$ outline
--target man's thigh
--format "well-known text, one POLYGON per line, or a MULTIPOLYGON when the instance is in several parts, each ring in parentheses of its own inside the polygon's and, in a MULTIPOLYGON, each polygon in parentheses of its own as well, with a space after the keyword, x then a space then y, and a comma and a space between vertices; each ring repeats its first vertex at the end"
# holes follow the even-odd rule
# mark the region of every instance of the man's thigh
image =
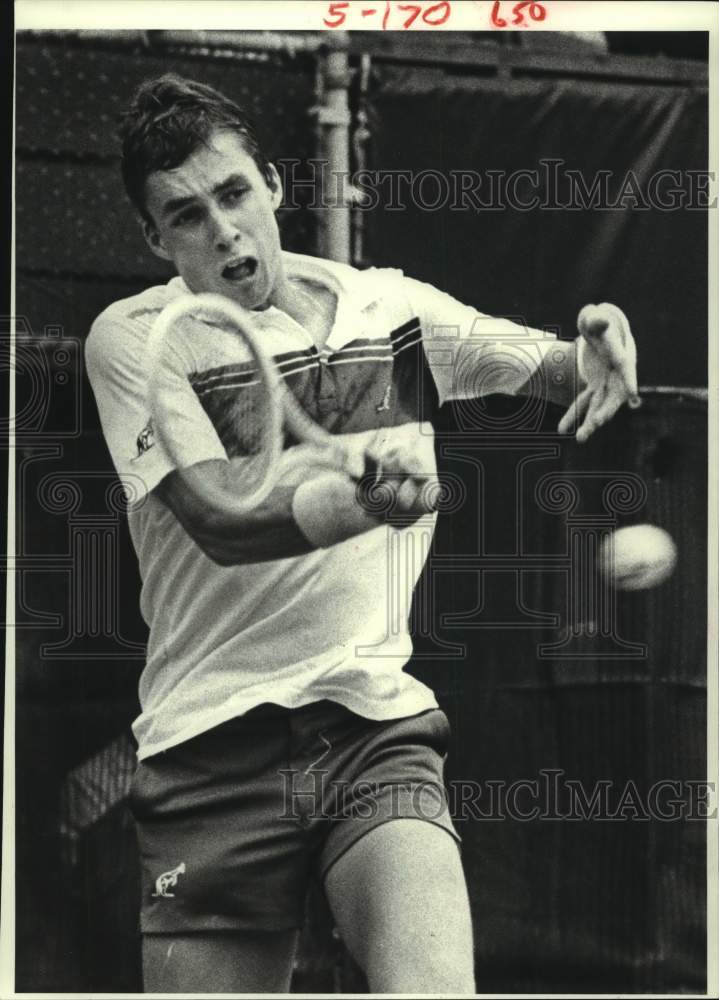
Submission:
POLYGON ((142 867, 140 930, 147 935, 165 936, 296 930, 302 923, 311 862, 306 833, 297 819, 283 817, 283 769, 288 752, 287 710, 270 707, 220 725, 166 751, 141 761, 134 776, 130 800, 136 824, 142 867))
POLYGON ((372 993, 474 993, 472 927, 466 885, 457 844, 445 830, 432 823, 411 817, 384 822, 359 839, 331 866, 325 877, 325 890, 339 930, 352 955, 365 972, 372 993))
POLYGON ((297 931, 284 931, 244 931, 198 932, 184 934, 147 934, 142 937, 144 992, 163 993, 288 993, 297 941, 297 931))

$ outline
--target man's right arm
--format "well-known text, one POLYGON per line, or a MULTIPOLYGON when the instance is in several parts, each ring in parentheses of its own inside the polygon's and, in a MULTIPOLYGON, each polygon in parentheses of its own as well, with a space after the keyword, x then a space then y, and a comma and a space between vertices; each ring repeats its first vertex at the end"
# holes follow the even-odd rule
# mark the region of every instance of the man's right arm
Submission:
POLYGON ((303 554, 377 527, 382 521, 363 510, 357 499, 357 483, 339 471, 309 469, 303 483, 278 483, 265 499, 249 511, 238 511, 232 506, 233 477, 238 471, 234 463, 213 460, 200 463, 182 472, 175 470, 164 478, 155 491, 202 551, 217 564, 225 566, 287 558, 303 554), (333 526, 332 535, 326 538, 311 528, 315 518, 304 516, 297 504, 297 490, 313 491, 312 507, 322 526, 333 526), (200 478, 203 482, 201 491, 193 486, 200 478), (215 498, 211 503, 206 500, 209 493, 215 498))
MULTIPOLYGON (((249 511, 238 511, 232 500, 238 491, 232 482, 243 474, 243 459, 201 461, 188 469, 171 471, 154 490, 207 557, 222 566, 289 558, 332 545, 384 524, 385 510, 372 512, 363 505, 357 480, 327 464, 325 453, 305 444, 284 451, 277 483, 263 501, 249 511)), ((361 443, 369 478, 369 469, 383 469, 375 484, 379 490, 391 490, 391 511, 406 523, 432 512, 427 489, 428 457, 421 454, 428 441, 407 436, 405 428, 390 428, 379 443, 374 435, 346 435, 366 439, 361 443)))
MULTIPOLYGON (((311 551, 313 547, 300 530, 292 515, 292 501, 296 487, 276 486, 264 501, 248 512, 232 514, 231 509, 207 504, 204 498, 193 489, 186 472, 174 470, 163 479, 154 492, 171 511, 188 534, 208 557, 218 564, 228 566, 240 563, 292 557, 311 551)), ((230 492, 228 463, 216 459, 193 466, 191 471, 201 476, 217 492, 230 492)))
MULTIPOLYGON (((105 437, 119 476, 130 485, 136 503, 148 492, 153 492, 172 512, 203 552, 222 565, 287 558, 325 547, 376 527, 385 521, 381 510, 376 517, 362 506, 357 497, 357 481, 327 464, 327 455, 305 444, 288 449, 282 454, 277 484, 263 503, 250 512, 238 512, 235 498, 240 492, 235 486, 243 472, 243 458, 229 459, 215 429, 189 383, 178 394, 175 432, 182 441, 186 460, 181 472, 163 446, 162 437, 149 421, 144 364, 145 331, 114 307, 96 321, 86 343, 87 370, 95 393, 105 437), (148 440, 140 443, 139 433, 147 432, 148 440)), ((374 430, 345 435, 365 458, 358 467, 382 468, 385 479, 377 484, 396 495, 392 510, 403 515, 403 523, 429 512, 421 486, 433 469, 429 454, 433 453, 430 434, 415 434, 410 427, 392 427, 383 432, 380 440, 374 430)))

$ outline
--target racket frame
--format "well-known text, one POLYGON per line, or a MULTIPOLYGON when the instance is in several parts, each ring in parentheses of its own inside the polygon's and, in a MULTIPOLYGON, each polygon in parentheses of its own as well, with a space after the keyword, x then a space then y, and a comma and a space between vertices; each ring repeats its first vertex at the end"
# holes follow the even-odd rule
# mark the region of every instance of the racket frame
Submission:
MULTIPOLYGON (((214 293, 189 293, 172 300, 165 307, 153 325, 146 345, 149 361, 148 398, 153 416, 157 414, 158 385, 157 372, 161 361, 162 351, 173 324, 189 316, 202 319, 219 320, 232 324, 234 331, 249 347, 268 392, 268 419, 270 424, 267 429, 268 455, 266 475, 251 492, 242 496, 233 494, 232 507, 235 514, 250 511, 267 498, 277 480, 284 441, 283 426, 287 427, 298 442, 309 444, 326 452, 325 461, 356 478, 362 474, 364 459, 307 415, 285 384, 272 357, 268 353, 252 326, 251 314, 228 297, 214 293)), ((193 487, 212 501, 227 507, 229 496, 217 497, 203 481, 201 476, 192 474, 193 487)), ((170 456, 175 459, 161 420, 155 419, 159 434, 170 456)), ((190 466, 183 469, 178 465, 178 470, 188 478, 190 466)))
POLYGON ((266 423, 264 430, 264 449, 267 453, 265 474, 253 489, 244 495, 233 494, 231 505, 234 513, 250 511, 260 504, 271 491, 277 479, 279 463, 283 448, 284 398, 288 395, 274 362, 265 350, 251 325, 251 320, 247 312, 227 297, 215 293, 184 294, 168 303, 154 322, 146 344, 148 371, 147 394, 155 428, 169 455, 177 464, 178 471, 192 482, 192 488, 203 494, 211 502, 221 500, 224 507, 228 504, 228 496, 218 498, 201 476, 190 472, 191 466, 182 468, 161 415, 162 410, 160 380, 158 372, 162 364, 162 355, 174 325, 191 316, 197 319, 229 321, 236 328, 232 331, 248 346, 267 392, 266 423))

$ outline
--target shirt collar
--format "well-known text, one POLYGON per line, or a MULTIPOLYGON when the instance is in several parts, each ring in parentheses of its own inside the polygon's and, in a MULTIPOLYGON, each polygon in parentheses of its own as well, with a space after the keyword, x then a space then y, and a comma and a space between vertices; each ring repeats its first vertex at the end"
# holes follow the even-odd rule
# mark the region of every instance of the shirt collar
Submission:
MULTIPOLYGON (((358 334, 359 313, 377 299, 377 292, 372 283, 361 280, 362 272, 347 265, 324 259, 283 250, 282 255, 286 276, 293 278, 303 278, 329 287, 337 297, 337 309, 332 330, 324 347, 338 347, 358 334)), ((252 312, 255 322, 261 327, 275 322, 278 315, 285 316, 282 311, 271 305, 267 310, 252 312)), ((177 275, 169 281, 168 286, 178 295, 191 293, 182 276, 177 275)))

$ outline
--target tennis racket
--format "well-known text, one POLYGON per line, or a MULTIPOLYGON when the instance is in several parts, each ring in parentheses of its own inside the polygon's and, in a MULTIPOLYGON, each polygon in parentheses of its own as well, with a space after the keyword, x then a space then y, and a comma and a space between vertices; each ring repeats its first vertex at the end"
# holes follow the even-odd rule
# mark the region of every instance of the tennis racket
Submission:
MULTIPOLYGON (((148 369, 148 397, 155 431, 178 470, 191 480, 191 486, 209 501, 231 507, 236 514, 250 511, 265 499, 277 481, 286 429, 299 441, 323 450, 326 463, 359 479, 364 473, 364 460, 360 451, 351 449, 311 419, 285 385, 276 365, 253 330, 247 311, 224 296, 211 293, 181 296, 168 304, 154 323, 146 345, 148 369), (187 397, 188 382, 194 374, 193 354, 188 345, 187 331, 182 332, 182 323, 189 318, 220 324, 225 331, 229 328, 242 344, 243 363, 237 385, 229 386, 227 411, 223 418, 243 460, 241 474, 233 478, 231 500, 225 490, 220 497, 217 490, 199 470, 191 470, 182 433, 182 399, 187 397)), ((191 337, 218 335, 207 322, 193 324, 191 337)))

